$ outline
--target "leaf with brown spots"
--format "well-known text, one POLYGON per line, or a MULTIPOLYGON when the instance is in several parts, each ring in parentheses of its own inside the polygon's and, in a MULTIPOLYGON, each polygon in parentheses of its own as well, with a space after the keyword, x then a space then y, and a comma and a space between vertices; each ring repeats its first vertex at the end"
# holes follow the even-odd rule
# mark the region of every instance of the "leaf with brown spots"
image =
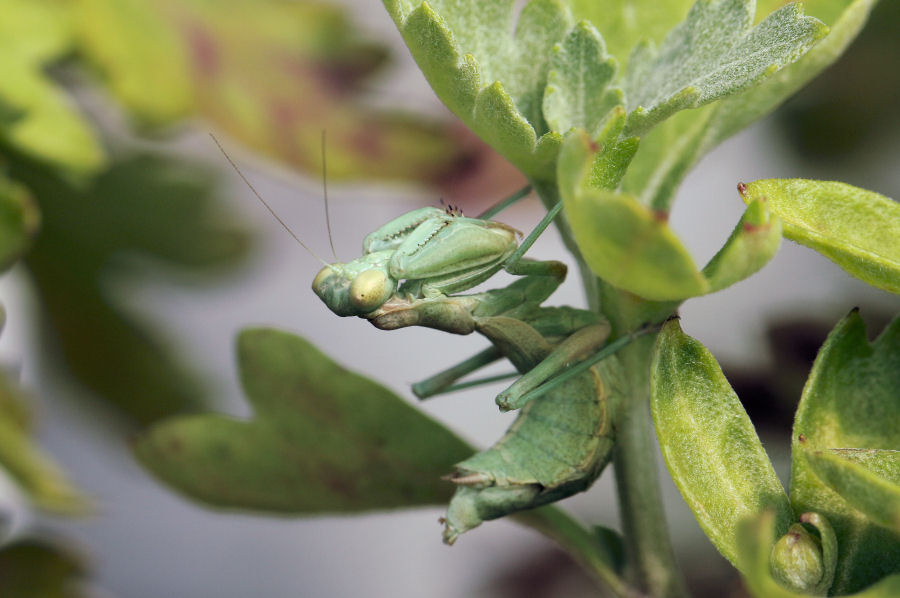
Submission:
POLYGON ((386 48, 367 41, 352 26, 343 8, 321 3, 247 0, 231 0, 227 5, 201 0, 80 0, 76 10, 80 54, 104 75, 113 93, 143 125, 160 126, 198 114, 249 147, 308 173, 321 171, 321 132, 328 131, 329 177, 441 182, 467 166, 472 152, 458 135, 453 135, 448 124, 395 110, 376 109, 359 102, 370 77, 386 63, 386 48))
POLYGON ((444 427, 419 412, 389 390, 360 375, 347 371, 300 337, 271 329, 246 329, 238 336, 237 349, 242 384, 256 414, 252 420, 241 420, 221 415, 204 415, 179 418, 158 424, 140 438, 134 448, 141 463, 165 482, 190 497, 211 506, 295 514, 362 511, 447 502, 454 487, 439 477, 452 469, 453 464, 469 456, 473 450, 444 427))

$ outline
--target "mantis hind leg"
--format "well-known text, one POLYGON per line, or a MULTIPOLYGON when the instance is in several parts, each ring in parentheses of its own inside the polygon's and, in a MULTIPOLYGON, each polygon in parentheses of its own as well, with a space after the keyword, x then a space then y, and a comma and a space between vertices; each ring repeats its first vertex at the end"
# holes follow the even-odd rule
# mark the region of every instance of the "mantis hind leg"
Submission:
POLYGON ((521 326, 525 326, 539 338, 540 334, 530 326, 521 322, 514 325, 506 318, 489 318, 478 323, 478 331, 486 336, 515 364, 522 374, 511 386, 497 395, 496 401, 501 410, 506 411, 522 408, 525 404, 521 399, 527 393, 574 364, 588 357, 604 344, 610 333, 610 325, 605 321, 583 327, 572 333, 549 351, 543 349, 536 351, 533 347, 534 340, 526 340, 531 333, 526 333, 521 326))

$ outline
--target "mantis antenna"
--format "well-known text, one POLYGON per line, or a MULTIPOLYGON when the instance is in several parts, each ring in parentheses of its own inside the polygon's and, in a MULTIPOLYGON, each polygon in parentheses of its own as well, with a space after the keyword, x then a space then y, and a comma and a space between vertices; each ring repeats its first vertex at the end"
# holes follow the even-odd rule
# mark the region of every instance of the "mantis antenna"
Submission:
MULTIPOLYGON (((298 237, 277 214, 274 210, 263 198, 225 150, 214 134, 210 133, 210 136, 224 156, 243 181, 257 198, 285 230, 310 254, 326 266, 330 265, 326 261, 313 251, 304 243, 298 237)), ((329 228, 329 239, 330 237, 330 226, 329 228)))
POLYGON ((326 149, 326 132, 323 128, 321 139, 322 169, 323 187, 325 212, 326 220, 326 224, 330 245, 336 263, 340 261, 337 256, 333 242, 333 237, 331 229, 328 198, 327 185, 327 172, 326 149))

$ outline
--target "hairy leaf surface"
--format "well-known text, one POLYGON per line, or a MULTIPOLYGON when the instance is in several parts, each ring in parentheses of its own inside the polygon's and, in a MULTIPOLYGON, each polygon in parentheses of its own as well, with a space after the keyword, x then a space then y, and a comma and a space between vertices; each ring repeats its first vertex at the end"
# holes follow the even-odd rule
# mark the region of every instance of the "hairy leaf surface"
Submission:
POLYGON ((694 108, 746 88, 794 62, 828 31, 827 27, 816 19, 803 15, 799 4, 790 4, 774 12, 756 26, 752 26, 755 2, 747 0, 698 0, 691 9, 685 21, 670 32, 657 50, 648 44, 639 45, 631 56, 625 80, 625 90, 629 115, 626 133, 641 134, 676 111, 686 108, 694 108))
POLYGON ((855 449, 833 449, 826 451, 806 451, 804 455, 809 466, 816 476, 838 494, 850 505, 867 516, 869 520, 900 534, 900 450, 855 449))
POLYGON ((437 96, 478 135, 532 178, 552 180, 554 163, 561 139, 559 134, 548 130, 542 110, 542 101, 554 46, 563 40, 573 23, 570 13, 565 5, 555 0, 533 0, 527 3, 515 21, 514 0, 499 0, 494 2, 437 0, 427 3, 416 0, 384 0, 387 9, 437 96))
MULTIPOLYGON (((876 0, 808 0, 803 3, 805 12, 820 19, 830 27, 830 33, 808 50, 800 59, 754 86, 701 108, 679 112, 661 123, 642 138, 642 151, 638 153, 623 183, 623 189, 638 197, 641 202, 659 209, 668 209, 683 178, 694 164, 714 147, 772 110, 838 58, 859 32, 876 0)), ((779 0, 758 1, 757 21, 783 5, 779 0)))
MULTIPOLYGON (((811 452, 830 451, 834 449, 873 449, 898 450, 900 446, 900 318, 895 319, 870 346, 867 340, 865 326, 855 310, 834 328, 820 351, 802 395, 793 429, 791 501, 796 512, 814 511, 823 514, 834 528, 840 549, 833 591, 843 593, 856 591, 889 574, 900 572, 900 535, 877 524, 818 477, 806 456, 811 452)), ((850 451, 838 453, 846 456, 850 451)))
POLYGON ((651 372, 651 409, 662 453, 670 474, 707 535, 719 551, 735 565, 740 566, 738 555, 740 542, 736 530, 741 519, 774 509, 777 535, 785 533, 793 519, 790 502, 759 440, 752 423, 712 355, 698 342, 682 332, 676 319, 665 325, 659 336, 651 372))
MULTIPOLYGON (((770 552, 776 538, 774 513, 770 511, 753 517, 749 517, 741 522, 738 528, 738 561, 745 583, 751 594, 757 598, 807 598, 810 594, 797 592, 786 588, 774 579, 770 570, 770 552)), ((892 598, 900 594, 900 575, 892 575, 878 581, 864 590, 847 596, 849 598, 892 598)), ((829 595, 844 595, 832 590, 829 595)))
POLYGON ((603 41, 596 29, 588 22, 580 22, 562 41, 553 48, 543 101, 543 115, 551 131, 566 132, 575 127, 585 130, 595 139, 599 136, 610 115, 610 111, 623 103, 621 90, 609 87, 617 68, 615 60, 606 54, 603 41))
POLYGON ((879 194, 843 183, 797 179, 767 179, 748 184, 742 195, 746 202, 762 199, 767 201, 771 210, 780 216, 784 223, 784 233, 788 238, 812 248, 829 258, 850 274, 874 286, 900 294, 900 203, 879 194))
POLYGON ((708 281, 711 292, 723 289, 754 274, 767 264, 776 254, 781 242, 782 228, 781 219, 770 212, 765 202, 757 201, 750 204, 725 244, 704 268, 702 273, 708 281))
POLYGON ((596 188, 590 185, 591 167, 596 159, 588 139, 580 135, 569 135, 560 156, 558 177, 562 199, 576 240, 586 262, 596 274, 613 285, 649 299, 662 300, 680 299, 705 293, 709 287, 696 267, 690 255, 667 224, 665 217, 654 213, 627 194, 596 188))
POLYGON ((641 42, 650 41, 658 44, 672 28, 684 20, 693 2, 692 0, 668 0, 664 2, 652 2, 636 0, 605 0, 601 3, 594 0, 567 0, 575 18, 579 20, 583 19, 592 23, 602 35, 609 53, 619 61, 620 66, 624 68, 633 48, 641 42))

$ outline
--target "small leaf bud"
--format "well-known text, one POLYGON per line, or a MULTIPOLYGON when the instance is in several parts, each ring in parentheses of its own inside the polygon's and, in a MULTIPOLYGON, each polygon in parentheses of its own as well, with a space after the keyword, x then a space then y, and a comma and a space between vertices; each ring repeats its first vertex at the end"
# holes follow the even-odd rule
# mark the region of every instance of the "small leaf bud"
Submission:
POLYGON ((771 552, 770 563, 773 575, 781 584, 790 589, 801 592, 807 593, 815 590, 825 573, 825 566, 819 539, 814 535, 807 531, 803 524, 797 523, 791 527, 789 531, 776 542, 771 552))

